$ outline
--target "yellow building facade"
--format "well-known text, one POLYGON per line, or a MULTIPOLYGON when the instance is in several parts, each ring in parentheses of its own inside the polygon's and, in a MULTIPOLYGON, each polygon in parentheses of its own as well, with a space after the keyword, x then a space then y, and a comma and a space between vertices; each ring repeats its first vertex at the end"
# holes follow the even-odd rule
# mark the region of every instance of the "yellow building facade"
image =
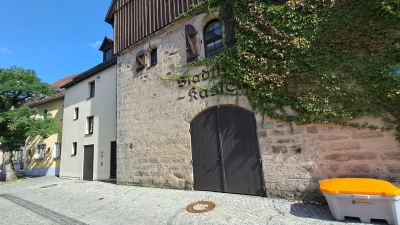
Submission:
MULTIPOLYGON (((53 175, 58 176, 60 167, 60 160, 62 137, 62 132, 55 134, 54 134, 43 140, 40 136, 34 137, 30 137, 27 142, 26 151, 26 165, 23 172, 27 175, 40 176, 53 175)), ((61 132, 62 130, 62 115, 64 99, 63 98, 58 100, 35 106, 39 111, 43 112, 47 112, 48 116, 53 117, 59 128, 61 132)))
MULTIPOLYGON (((62 129, 64 105, 64 98, 65 90, 60 88, 63 85, 71 81, 77 74, 60 79, 51 86, 51 88, 56 91, 56 96, 51 97, 45 96, 36 98, 28 102, 27 106, 37 108, 39 112, 43 112, 46 116, 54 118, 54 122, 58 125, 60 132, 52 135, 45 139, 41 138, 40 136, 32 137, 28 137, 25 144, 22 148, 22 150, 14 154, 14 167, 17 171, 25 173, 26 175, 35 176, 59 176, 61 158, 62 140, 62 129)), ((36 115, 38 120, 43 115, 36 115)))

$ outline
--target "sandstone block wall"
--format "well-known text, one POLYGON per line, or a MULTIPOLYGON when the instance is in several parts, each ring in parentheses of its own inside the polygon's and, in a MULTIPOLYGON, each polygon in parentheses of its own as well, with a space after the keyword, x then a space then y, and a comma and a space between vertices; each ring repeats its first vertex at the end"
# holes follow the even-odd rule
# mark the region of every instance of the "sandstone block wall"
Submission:
POLYGON ((292 131, 287 124, 275 121, 260 124, 258 131, 260 150, 263 160, 263 167, 264 177, 269 195, 274 196, 292 198, 309 198, 319 194, 318 181, 322 179, 341 177, 367 177, 387 180, 399 185, 400 183, 399 163, 400 153, 399 143, 395 139, 394 133, 377 131, 361 130, 334 125, 310 125, 294 126, 292 131))
MULTIPOLYGON (((204 57, 202 39, 203 27, 212 17, 202 14, 197 17, 174 24, 127 50, 118 57, 117 74, 117 183, 122 184, 176 188, 193 190, 193 178, 190 129, 190 122, 200 113, 210 107, 217 105, 232 105, 252 110, 245 97, 218 97, 197 89, 195 85, 204 84, 208 81, 201 82, 202 75, 189 82, 179 82, 162 79, 159 77, 167 77, 184 70, 175 67, 186 63, 185 24, 192 24, 198 31, 196 44, 201 50, 200 57, 204 57), (136 54, 142 50, 146 52, 146 69, 136 73, 136 54), (158 64, 149 68, 150 50, 157 48, 158 64)), ((263 172, 267 195, 271 197, 298 198, 307 198, 318 196, 318 180, 337 177, 369 177, 385 179, 400 185, 400 144, 395 139, 394 132, 386 132, 352 129, 334 125, 294 125, 292 130, 287 123, 272 120, 255 113, 260 153, 263 165, 263 172)), ((370 122, 381 124, 373 119, 365 119, 370 122)), ((200 72, 202 68, 197 68, 194 72, 200 72)))

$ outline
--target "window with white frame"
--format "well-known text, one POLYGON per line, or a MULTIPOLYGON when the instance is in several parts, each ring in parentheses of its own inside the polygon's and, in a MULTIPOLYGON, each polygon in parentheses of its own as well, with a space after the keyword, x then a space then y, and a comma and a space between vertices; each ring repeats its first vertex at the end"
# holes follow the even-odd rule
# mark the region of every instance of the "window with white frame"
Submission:
POLYGON ((26 157, 25 154, 25 150, 23 149, 21 149, 18 153, 19 166, 19 170, 22 171, 24 170, 24 164, 25 164, 24 162, 26 157))
POLYGON ((25 162, 24 164, 25 159, 24 154, 24 149, 20 149, 16 151, 14 151, 13 157, 13 161, 14 167, 16 170, 17 171, 23 171, 25 162))
POLYGON ((91 117, 87 117, 87 129, 86 134, 93 134, 94 118, 93 116, 89 116, 91 117))
POLYGON ((75 107, 77 108, 74 108, 74 115, 73 119, 76 120, 78 119, 79 115, 79 107, 75 107))
POLYGON ((55 142, 54 144, 53 159, 57 159, 61 158, 61 142, 55 142))
POLYGON ((37 160, 41 160, 45 159, 46 153, 46 144, 44 143, 40 144, 37 144, 36 146, 36 150, 34 155, 34 159, 37 160))
POLYGON ((60 111, 61 109, 60 114, 60 120, 63 120, 64 109, 64 105, 62 105, 60 111))
POLYGON ((74 156, 77 154, 77 142, 73 142, 72 147, 72 151, 71 155, 74 156))

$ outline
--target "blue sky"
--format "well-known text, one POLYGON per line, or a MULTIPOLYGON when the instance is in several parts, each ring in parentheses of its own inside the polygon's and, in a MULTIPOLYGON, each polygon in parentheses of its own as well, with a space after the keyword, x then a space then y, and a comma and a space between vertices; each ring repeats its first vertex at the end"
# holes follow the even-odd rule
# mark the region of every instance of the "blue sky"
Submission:
POLYGON ((104 21, 107 12, 112 0, 70 0, 66 1, 50 0, 0 0, 0 68, 8 68, 15 65, 28 69, 35 70, 39 78, 45 82, 51 84, 61 78, 87 70, 102 62, 102 52, 98 50, 105 36, 113 38, 113 31, 111 26, 104 21))

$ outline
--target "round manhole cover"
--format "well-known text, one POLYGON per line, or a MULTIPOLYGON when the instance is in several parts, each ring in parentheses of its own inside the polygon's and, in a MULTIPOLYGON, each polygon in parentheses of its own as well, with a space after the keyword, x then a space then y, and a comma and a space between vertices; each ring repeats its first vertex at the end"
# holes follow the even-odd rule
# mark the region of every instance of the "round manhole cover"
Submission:
POLYGON ((193 203, 187 206, 186 209, 188 212, 195 213, 200 213, 207 212, 211 210, 215 207, 215 204, 213 202, 207 201, 199 201, 194 203, 193 203))

